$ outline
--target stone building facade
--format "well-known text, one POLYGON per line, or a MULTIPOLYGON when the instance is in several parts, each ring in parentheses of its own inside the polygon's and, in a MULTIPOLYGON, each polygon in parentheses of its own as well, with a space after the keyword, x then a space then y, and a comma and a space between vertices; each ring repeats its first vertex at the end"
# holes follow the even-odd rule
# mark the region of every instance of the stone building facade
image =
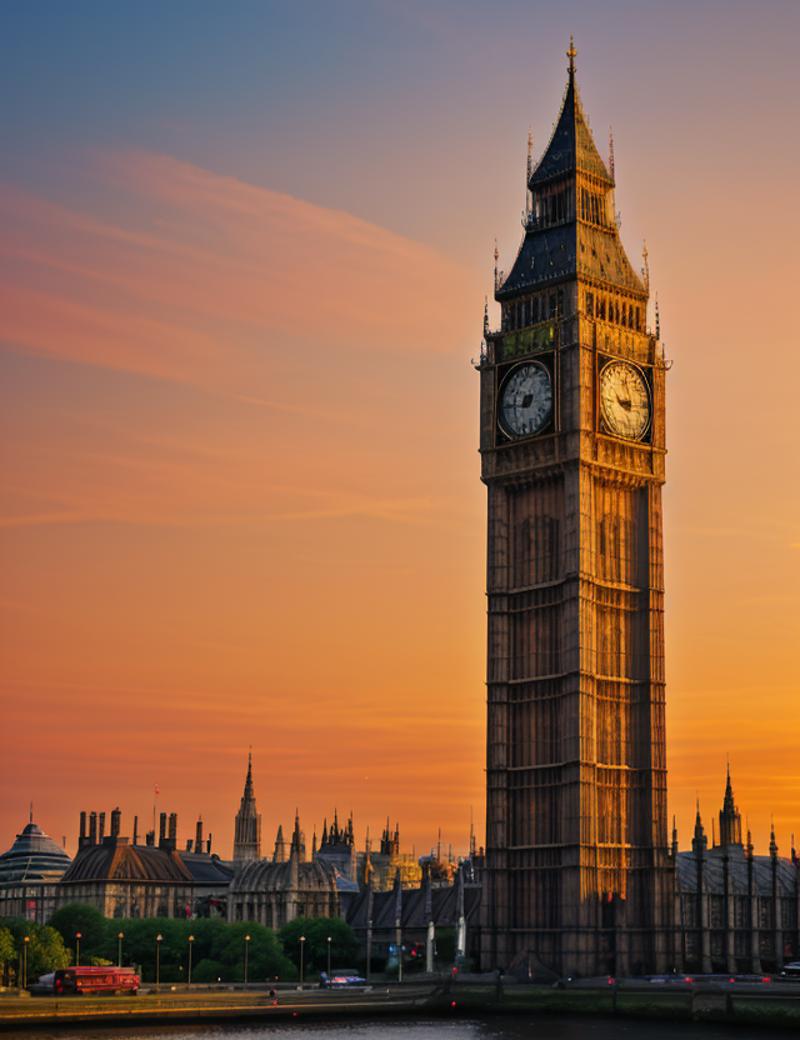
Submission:
POLYGON ((696 972, 757 973, 778 971, 783 964, 800 958, 800 858, 793 846, 789 858, 780 857, 773 827, 768 856, 756 856, 749 832, 743 842, 741 816, 734 802, 730 775, 728 771, 723 807, 719 814, 719 843, 709 845, 698 806, 691 851, 679 852, 677 833, 673 829, 672 858, 674 866, 674 939, 673 960, 678 969, 696 972))
POLYGON ((158 843, 152 831, 147 834, 143 845, 138 843, 136 822, 132 839, 121 834, 121 812, 115 808, 110 815, 110 833, 105 833, 105 813, 82 813, 78 853, 56 887, 56 902, 59 907, 74 902, 92 905, 109 918, 195 917, 223 914, 233 869, 211 853, 211 838, 204 840, 202 821, 197 822, 194 839, 187 841, 184 850, 177 849, 177 815, 161 813, 158 843))

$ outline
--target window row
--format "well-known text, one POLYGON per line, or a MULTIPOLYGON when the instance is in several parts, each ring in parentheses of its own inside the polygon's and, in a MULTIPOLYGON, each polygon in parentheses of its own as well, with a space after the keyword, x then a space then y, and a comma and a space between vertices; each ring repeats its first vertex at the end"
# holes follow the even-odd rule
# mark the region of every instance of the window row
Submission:
POLYGON ((598 292, 586 291, 584 295, 585 312, 588 317, 606 321, 639 331, 643 331, 644 317, 642 306, 613 295, 598 292))

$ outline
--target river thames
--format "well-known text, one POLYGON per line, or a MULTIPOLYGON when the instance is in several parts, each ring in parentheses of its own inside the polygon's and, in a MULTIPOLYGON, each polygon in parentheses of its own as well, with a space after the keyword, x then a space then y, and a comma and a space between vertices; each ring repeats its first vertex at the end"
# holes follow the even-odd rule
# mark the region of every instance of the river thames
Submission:
POLYGON ((270 1040, 365 1040, 735 1040, 774 1040, 776 1031, 751 1027, 688 1023, 684 1021, 643 1021, 582 1016, 495 1016, 458 1020, 406 1020, 392 1022, 385 1019, 365 1022, 305 1025, 298 1023, 263 1025, 170 1026, 141 1029, 114 1029, 21 1031, 3 1034, 10 1040, 35 1037, 39 1040, 131 1040, 255 1040, 270 1040))

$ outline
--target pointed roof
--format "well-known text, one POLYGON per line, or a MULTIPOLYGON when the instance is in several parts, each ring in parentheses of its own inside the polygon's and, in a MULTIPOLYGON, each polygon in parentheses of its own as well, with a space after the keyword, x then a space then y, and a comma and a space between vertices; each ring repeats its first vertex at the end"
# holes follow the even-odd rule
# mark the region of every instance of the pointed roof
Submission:
POLYGON ((723 804, 723 812, 726 813, 734 814, 736 811, 732 789, 730 768, 730 764, 728 762, 727 769, 726 785, 723 804))
POLYGON ((560 113, 544 155, 534 169, 528 185, 532 188, 552 179, 579 170, 603 180, 611 187, 614 181, 596 147, 583 109, 576 83, 574 63, 571 59, 567 84, 560 113))
POLYGON ((560 112, 547 148, 530 176, 528 185, 534 199, 541 198, 546 184, 561 179, 574 199, 566 211, 572 215, 562 221, 542 224, 539 218, 526 221, 526 234, 509 274, 496 287, 495 298, 501 301, 522 292, 537 290, 546 285, 579 277, 587 277, 647 299, 648 290, 626 255, 615 223, 600 227, 582 218, 577 201, 578 173, 590 175, 599 181, 601 195, 607 195, 614 188, 614 179, 597 150, 581 103, 575 78, 574 49, 571 44, 568 80, 560 112))

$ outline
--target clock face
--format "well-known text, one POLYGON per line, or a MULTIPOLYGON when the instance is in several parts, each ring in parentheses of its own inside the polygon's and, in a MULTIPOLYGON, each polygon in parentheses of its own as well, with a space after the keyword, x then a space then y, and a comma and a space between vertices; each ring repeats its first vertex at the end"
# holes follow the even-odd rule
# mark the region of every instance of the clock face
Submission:
POLYGON ((648 431, 650 423, 650 394, 644 375, 638 367, 624 361, 610 361, 601 369, 599 381, 600 410, 609 432, 617 436, 634 440, 641 440, 648 431))
POLYGON ((541 432, 552 416, 553 404, 553 393, 551 376, 546 366, 539 362, 529 362, 514 368, 504 382, 501 396, 499 420, 503 431, 513 437, 530 436, 541 432))

